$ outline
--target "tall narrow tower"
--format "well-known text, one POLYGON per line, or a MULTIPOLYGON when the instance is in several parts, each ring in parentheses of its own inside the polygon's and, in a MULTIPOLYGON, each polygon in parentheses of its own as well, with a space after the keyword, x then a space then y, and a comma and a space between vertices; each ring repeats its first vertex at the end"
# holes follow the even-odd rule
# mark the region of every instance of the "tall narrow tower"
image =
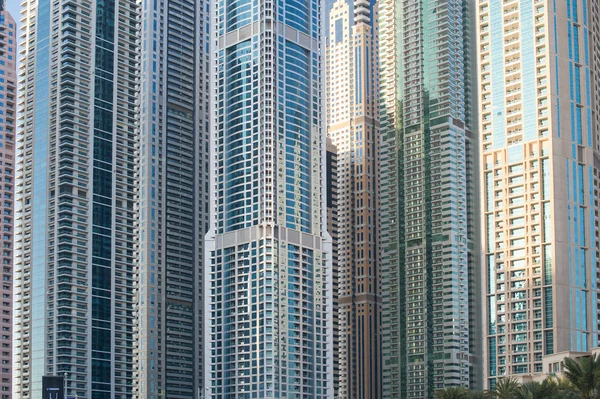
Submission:
POLYGON ((477 314, 469 305, 477 303, 477 259, 474 255, 476 240, 473 203, 474 177, 469 170, 474 158, 474 145, 471 86, 470 33, 472 5, 471 1, 451 0, 442 2, 382 0, 380 4, 381 88, 382 98, 381 191, 383 330, 384 398, 431 398, 436 389, 458 385, 475 387, 479 379, 476 374, 479 369, 476 353, 478 329, 470 329, 470 323, 477 314))
POLYGON ((136 284, 136 332, 134 344, 136 359, 134 370, 134 393, 140 398, 193 398, 201 387, 202 355, 202 301, 203 239, 208 227, 208 73, 207 2, 191 0, 154 1, 141 2, 140 47, 140 106, 139 187, 138 280, 136 284))
POLYGON ((14 213, 15 143, 17 112, 16 108, 17 100, 17 76, 16 72, 17 60, 17 25, 10 13, 4 9, 5 3, 0 0, 0 197, 0 212, 2 275, 2 284, 1 289, 2 297, 0 321, 1 332, 0 343, 0 398, 5 399, 11 398, 12 374, 12 358, 13 348, 12 341, 13 319, 13 256, 14 213))
POLYGON ((539 1, 535 2, 486 0, 477 4, 479 62, 481 161, 482 174, 481 195, 484 214, 482 225, 484 268, 483 274, 485 323, 484 359, 485 387, 493 388, 498 378, 509 376, 526 379, 552 372, 547 365, 553 363, 559 364, 566 355, 586 353, 599 346, 598 275, 600 243, 598 226, 600 166, 599 96, 599 4, 598 0, 539 1))
POLYGON ((327 230, 331 237, 332 243, 332 278, 333 282, 332 286, 333 300, 332 314, 333 330, 333 362, 334 396, 339 390, 339 367, 340 363, 339 340, 339 320, 337 316, 339 311, 338 290, 339 273, 338 270, 338 244, 339 230, 338 201, 339 192, 338 189, 338 182, 337 149, 332 143, 330 138, 327 138, 326 168, 327 172, 327 230))
POLYGON ((42 375, 67 375, 67 396, 83 398, 131 398, 133 352, 134 298, 136 236, 136 174, 138 75, 138 4, 134 1, 60 1, 40 0, 23 2, 24 36, 19 99, 20 123, 17 197, 21 207, 16 215, 15 248, 15 325, 14 348, 19 348, 15 355, 13 395, 20 398, 41 398, 42 375))
POLYGON ((327 54, 327 134, 337 149, 338 167, 338 230, 339 309, 337 313, 339 328, 339 352, 338 356, 340 375, 338 395, 345 398, 381 398, 381 337, 380 332, 381 310, 381 287, 378 248, 380 236, 378 226, 378 165, 379 105, 378 11, 376 2, 337 0, 329 12, 327 54))
POLYGON ((331 243, 326 231, 325 174, 326 145, 323 118, 323 50, 321 42, 321 2, 317 0, 304 1, 286 0, 254 2, 247 0, 229 0, 212 3, 211 101, 213 114, 211 138, 211 228, 206 241, 205 284, 205 351, 204 384, 209 390, 209 397, 233 398, 240 395, 252 397, 324 398, 332 396, 332 296, 331 243))
POLYGON ((207 96, 208 68, 206 3, 191 0, 146 2, 122 0, 56 2, 43 0, 24 2, 25 36, 20 98, 19 174, 16 243, 15 320, 15 397, 40 398, 42 375, 66 375, 67 397, 92 398, 188 398, 196 396, 201 386, 202 356, 202 294, 203 242, 208 225, 208 161, 207 96))

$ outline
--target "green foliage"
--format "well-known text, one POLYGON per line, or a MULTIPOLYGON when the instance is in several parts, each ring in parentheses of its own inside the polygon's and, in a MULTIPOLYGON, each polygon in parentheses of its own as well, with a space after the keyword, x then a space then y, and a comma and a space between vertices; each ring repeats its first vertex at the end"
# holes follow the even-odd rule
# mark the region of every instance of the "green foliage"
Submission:
POLYGON ((516 392, 516 399, 558 399, 560 395, 559 392, 558 387, 554 379, 548 378, 541 383, 539 382, 529 382, 522 384, 516 392))
POLYGON ((488 399, 492 397, 488 394, 484 392, 477 391, 473 391, 466 397, 469 399, 488 399))
POLYGON ((490 392, 494 398, 501 399, 516 399, 517 392, 520 388, 520 384, 515 379, 511 377, 501 378, 496 382, 495 391, 490 392))
POLYGON ((435 399, 485 399, 488 397, 482 392, 476 392, 470 391, 463 387, 451 387, 436 391, 435 395, 435 399))
POLYGON ((475 392, 462 387, 450 387, 435 392, 435 399, 556 399, 600 399, 600 356, 594 355, 575 359, 566 357, 563 362, 564 368, 563 372, 564 378, 549 377, 541 382, 526 382, 522 384, 512 377, 501 378, 497 380, 494 391, 486 392, 475 392))
POLYGON ((579 395, 580 399, 596 399, 600 398, 600 357, 595 354, 588 357, 583 357, 576 359, 566 357, 563 362, 564 366, 564 374, 566 378, 572 385, 574 389, 579 395))
POLYGON ((449 387, 435 392, 435 399, 468 399, 469 395, 469 390, 463 387, 449 387))

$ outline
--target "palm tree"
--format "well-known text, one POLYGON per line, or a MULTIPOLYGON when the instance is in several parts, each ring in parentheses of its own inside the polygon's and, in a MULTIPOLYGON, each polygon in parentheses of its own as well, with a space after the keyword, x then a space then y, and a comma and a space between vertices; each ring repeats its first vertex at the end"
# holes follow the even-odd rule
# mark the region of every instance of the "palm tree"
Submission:
POLYGON ((559 392, 557 383, 552 379, 545 379, 542 383, 538 382, 529 382, 522 384, 520 388, 516 391, 516 399, 558 399, 559 392))
POLYGON ((511 377, 504 377, 497 380, 494 391, 490 392, 492 396, 498 399, 515 399, 520 385, 517 380, 511 377))
POLYGON ((555 383, 561 399, 580 399, 581 397, 569 380, 565 377, 560 378, 551 376, 547 379, 552 379, 555 383))
POLYGON ((577 392, 581 395, 581 399, 594 399, 600 397, 600 356, 594 355, 587 357, 581 357, 576 360, 566 356, 563 362, 564 366, 564 374, 566 378, 573 386, 577 392))
POLYGON ((485 392, 477 391, 473 391, 468 394, 467 399, 488 399, 492 397, 485 392))
POLYGON ((448 388, 442 389, 435 392, 435 399, 469 399, 470 392, 465 388, 463 387, 450 387, 448 388))

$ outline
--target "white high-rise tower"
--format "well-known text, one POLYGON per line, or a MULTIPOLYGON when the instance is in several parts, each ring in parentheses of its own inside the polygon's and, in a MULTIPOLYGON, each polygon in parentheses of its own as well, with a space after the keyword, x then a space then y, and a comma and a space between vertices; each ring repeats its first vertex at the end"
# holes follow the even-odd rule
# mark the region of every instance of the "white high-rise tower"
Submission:
POLYGON ((211 52, 212 153, 211 166, 211 229, 206 240, 205 293, 205 357, 204 382, 212 396, 221 398, 246 397, 326 398, 333 396, 332 345, 331 243, 326 232, 325 175, 325 139, 323 105, 323 47, 321 43, 321 1, 302 1, 252 2, 248 0, 231 0, 226 2, 212 2, 211 52))

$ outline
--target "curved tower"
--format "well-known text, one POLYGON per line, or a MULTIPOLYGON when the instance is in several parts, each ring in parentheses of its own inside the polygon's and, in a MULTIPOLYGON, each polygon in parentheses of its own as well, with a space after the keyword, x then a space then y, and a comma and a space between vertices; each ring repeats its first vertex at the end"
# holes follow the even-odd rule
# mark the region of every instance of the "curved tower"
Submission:
POLYGON ((205 351, 204 382, 208 396, 221 398, 248 397, 324 398, 332 395, 331 319, 331 244, 326 231, 325 180, 325 147, 322 90, 321 4, 319 0, 299 1, 268 1, 229 0, 212 4, 211 97, 212 110, 211 133, 212 164, 211 169, 211 229, 206 239, 205 287, 205 351))

